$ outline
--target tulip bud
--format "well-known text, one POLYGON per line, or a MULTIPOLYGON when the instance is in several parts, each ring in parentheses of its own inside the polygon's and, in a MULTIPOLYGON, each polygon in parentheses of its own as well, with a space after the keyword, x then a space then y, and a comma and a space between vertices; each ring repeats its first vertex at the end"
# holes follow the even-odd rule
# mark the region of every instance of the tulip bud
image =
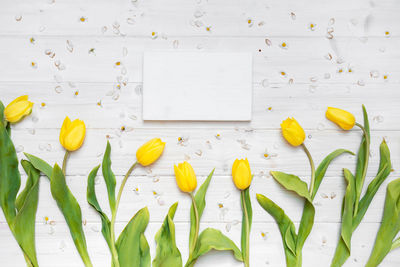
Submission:
POLYGON ((165 146, 165 142, 162 142, 160 138, 153 138, 140 147, 137 151, 136 154, 137 161, 143 166, 147 166, 153 163, 160 157, 163 152, 165 146))
POLYGON ((24 116, 29 115, 32 111, 33 103, 29 101, 28 100, 28 95, 24 95, 17 98, 7 105, 7 106, 4 111, 5 118, 8 122, 13 123, 20 121, 24 116))
POLYGON ((174 170, 176 178, 177 184, 181 191, 189 193, 194 191, 196 189, 197 185, 197 181, 195 173, 192 167, 189 163, 185 161, 186 162, 180 163, 179 162, 178 166, 174 165, 174 170))
POLYGON ((72 122, 71 121, 68 116, 66 117, 61 128, 61 130, 59 139, 61 144, 66 150, 70 151, 74 151, 80 148, 82 145, 85 138, 85 134, 86 130, 84 122, 81 120, 77 119, 72 122))
POLYGON ((248 161, 247 158, 245 159, 236 159, 233 164, 232 169, 232 175, 234 183, 237 188, 241 190, 244 190, 250 186, 252 180, 252 176, 250 166, 248 161))
POLYGON ((288 118, 281 123, 282 134, 285 139, 293 146, 297 146, 302 145, 305 139, 305 133, 303 129, 299 123, 293 118, 288 118))
POLYGON ((326 118, 330 120, 335 123, 341 128, 344 130, 349 130, 353 128, 355 124, 355 119, 354 115, 347 111, 338 108, 328 107, 326 113, 326 118))

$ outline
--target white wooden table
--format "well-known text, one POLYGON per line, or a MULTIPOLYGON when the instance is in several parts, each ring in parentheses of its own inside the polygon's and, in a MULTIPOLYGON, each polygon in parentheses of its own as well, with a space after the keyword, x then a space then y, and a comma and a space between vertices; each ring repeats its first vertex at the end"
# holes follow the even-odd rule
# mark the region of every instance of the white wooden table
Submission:
MULTIPOLYGON (((146 140, 157 135, 167 142, 165 153, 155 165, 145 169, 139 168, 127 184, 118 215, 117 231, 121 230, 134 213, 145 205, 149 206, 151 221, 146 232, 153 258, 155 254, 154 236, 171 204, 179 200, 179 207, 175 217, 178 245, 185 260, 188 254, 188 219, 190 199, 178 190, 173 175, 173 164, 188 159, 197 172, 199 184, 215 166, 216 170, 207 195, 207 205, 201 223, 202 228, 211 226, 221 230, 239 245, 241 216, 239 193, 234 187, 230 175, 231 165, 236 157, 248 157, 255 175, 251 190, 254 214, 251 236, 251 266, 285 266, 281 238, 275 222, 256 202, 254 193, 263 193, 282 206, 293 220, 298 223, 301 215, 302 201, 284 190, 267 174, 271 170, 281 170, 297 174, 307 180, 310 172, 307 159, 302 150, 289 147, 280 136, 279 123, 288 116, 295 116, 307 131, 307 143, 316 161, 320 161, 326 154, 339 147, 357 150, 361 135, 360 131, 341 132, 323 117, 328 104, 350 110, 361 121, 361 103, 365 104, 369 112, 372 131, 372 151, 367 183, 376 172, 379 159, 378 146, 384 136, 392 152, 394 171, 380 189, 352 240, 352 254, 345 266, 363 266, 369 255, 381 219, 386 183, 400 175, 400 2, 396 0, 350 1, 305 0, 287 1, 225 0, 117 0, 0 0, 0 99, 6 104, 19 95, 28 94, 36 104, 32 115, 14 127, 12 135, 21 159, 26 151, 54 163, 62 161, 63 150, 58 141, 59 130, 65 116, 84 119, 88 128, 84 147, 69 158, 67 182, 82 208, 89 252, 95 266, 109 266, 110 254, 100 231, 100 218, 86 203, 86 182, 89 171, 101 161, 107 137, 112 145, 113 169, 119 182, 135 157, 135 150, 146 140), (157 50, 245 51, 254 53, 254 93, 253 120, 249 122, 143 122, 141 116, 142 52, 157 50)), ((329 266, 337 242, 344 183, 341 173, 342 167, 355 168, 355 157, 343 156, 332 164, 315 199, 316 219, 314 228, 304 247, 304 266, 329 266)), ((40 266, 82 266, 63 218, 51 196, 48 181, 42 178, 37 219, 37 250, 40 266)), ((24 266, 23 257, 1 214, 0 219, 0 266, 24 266)), ((210 253, 199 260, 197 266, 243 266, 228 253, 210 253)), ((387 256, 382 266, 400 266, 400 251, 394 251, 387 256)), ((102 206, 107 207, 104 182, 99 178, 98 189, 102 206)))

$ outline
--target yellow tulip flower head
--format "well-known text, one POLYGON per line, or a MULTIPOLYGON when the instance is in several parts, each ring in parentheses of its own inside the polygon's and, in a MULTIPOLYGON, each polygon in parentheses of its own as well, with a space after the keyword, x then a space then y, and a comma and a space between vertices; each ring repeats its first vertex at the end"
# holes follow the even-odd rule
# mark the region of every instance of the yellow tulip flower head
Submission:
POLYGON ((195 173, 192 167, 189 163, 185 161, 186 162, 180 163, 179 162, 178 166, 174 165, 174 170, 177 184, 181 191, 189 193, 194 191, 196 189, 197 185, 197 181, 195 173))
POLYGON ((303 129, 299 123, 293 118, 288 118, 281 123, 282 134, 285 139, 293 146, 297 146, 302 145, 305 139, 305 133, 303 129))
POLYGON ((160 138, 154 138, 144 144, 137 150, 136 155, 137 161, 143 166, 147 166, 153 163, 160 157, 163 152, 165 146, 165 142, 162 142, 160 138))
POLYGON ((247 158, 245 159, 236 159, 233 164, 232 169, 232 177, 235 185, 238 189, 243 190, 247 189, 250 185, 252 180, 252 176, 250 166, 247 158))
POLYGON ((72 122, 71 121, 68 116, 66 117, 62 125, 59 139, 61 144, 66 150, 70 151, 74 151, 80 148, 82 145, 85 138, 86 128, 84 122, 81 120, 77 119, 72 122))
POLYGON ((28 95, 24 95, 17 98, 7 105, 7 106, 4 111, 5 118, 8 122, 13 123, 20 121, 24 116, 29 115, 32 111, 33 103, 29 101, 28 100, 28 95))
POLYGON ((356 122, 355 117, 354 115, 347 111, 337 108, 332 107, 328 107, 326 113, 326 118, 330 120, 338 125, 338 126, 344 130, 349 130, 353 128, 356 122))

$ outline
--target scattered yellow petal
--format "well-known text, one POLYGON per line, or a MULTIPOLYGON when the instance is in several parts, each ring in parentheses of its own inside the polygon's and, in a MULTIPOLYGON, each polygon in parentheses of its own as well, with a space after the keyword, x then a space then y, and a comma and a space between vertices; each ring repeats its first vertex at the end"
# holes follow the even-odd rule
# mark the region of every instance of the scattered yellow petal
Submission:
POLYGON ((264 157, 266 158, 270 155, 268 153, 264 153, 264 157))
POLYGON ((74 93, 75 96, 78 96, 79 95, 79 91, 77 89, 74 93))
POLYGON ((211 31, 211 26, 207 26, 209 27, 206 27, 206 31, 211 31))
POLYGON ((30 41, 33 45, 35 43, 35 39, 32 37, 31 36, 30 41))
POLYGON ((218 207, 221 208, 223 208, 224 207, 222 203, 218 203, 218 207))
POLYGON ((287 47, 287 44, 284 42, 283 41, 281 45, 283 48, 287 47))
POLYGON ((86 20, 86 18, 85 17, 81 17, 80 20, 81 22, 85 22, 86 20))
POLYGON ((115 64, 116 66, 120 66, 121 64, 120 60, 119 62, 118 60, 115 64))
POLYGON ((41 104, 41 107, 45 107, 46 105, 43 101, 41 104))
POLYGON ((178 137, 178 141, 182 141, 182 137, 178 137))
POLYGON ((384 75, 383 78, 383 79, 387 80, 385 79, 388 79, 388 75, 384 75))
POLYGON ((125 131, 126 127, 125 129, 125 126, 121 126, 121 131, 125 131))

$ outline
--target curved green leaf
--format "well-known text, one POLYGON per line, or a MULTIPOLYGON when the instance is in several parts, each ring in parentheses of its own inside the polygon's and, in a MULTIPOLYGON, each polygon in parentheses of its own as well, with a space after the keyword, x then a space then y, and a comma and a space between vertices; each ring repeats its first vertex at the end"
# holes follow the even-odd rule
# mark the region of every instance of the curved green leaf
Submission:
MULTIPOLYGON (((195 196, 195 200, 198 211, 199 219, 200 220, 206 204, 205 200, 205 196, 212 177, 214 172, 214 170, 212 170, 212 171, 208 176, 207 178, 200 187, 198 191, 196 192, 195 196)), ((193 204, 191 205, 190 216, 190 225, 189 246, 189 251, 193 251, 194 247, 193 249, 192 245, 195 234, 196 223, 194 211, 193 204)))
POLYGON ((353 221, 353 231, 359 224, 363 218, 373 198, 383 182, 384 182, 389 175, 391 171, 392 165, 391 166, 390 151, 384 139, 380 146, 380 163, 377 175, 369 184, 366 192, 360 201, 356 216, 353 221))
POLYGON ((25 259, 29 260, 32 266, 38 266, 35 244, 35 221, 38 203, 40 172, 36 169, 28 161, 22 160, 21 163, 28 176, 25 188, 18 197, 17 204, 18 213, 13 222, 12 228, 16 239, 18 243, 26 255, 25 259))
POLYGON ((297 176, 291 174, 287 174, 279 171, 271 171, 270 173, 276 181, 280 184, 286 189, 294 192, 300 196, 306 199, 310 202, 312 202, 307 186, 308 185, 297 176))
POLYGON ((186 264, 191 267, 193 263, 201 256, 213 249, 221 251, 231 250, 233 253, 235 258, 239 261, 243 261, 242 255, 240 250, 234 243, 234 242, 224 235, 221 231, 211 228, 206 228, 199 236, 198 243, 194 251, 191 261, 186 264))
POLYGON ((155 267, 181 267, 182 265, 181 253, 180 252, 176 245, 175 236, 175 226, 173 220, 178 204, 176 201, 170 208, 161 228, 155 236, 155 240, 157 244, 156 252, 156 256, 153 261, 152 266, 155 267))
POLYGON ((103 212, 99 204, 96 196, 95 187, 95 179, 97 174, 100 167, 100 165, 98 165, 91 171, 88 177, 87 194, 87 200, 90 205, 99 213, 102 223, 102 233, 111 251, 112 246, 111 239, 110 225, 110 221, 106 214, 103 212))
POLYGON ((118 253, 119 262, 121 267, 149 267, 151 262, 150 257, 149 247, 146 239, 144 233, 148 224, 149 220, 149 213, 147 207, 145 207, 137 212, 134 216, 129 222, 120 235, 116 243, 116 246, 118 253))
POLYGON ((109 141, 107 141, 107 144, 103 159, 102 166, 102 171, 105 182, 107 189, 109 202, 111 211, 114 212, 115 210, 115 206, 116 202, 115 197, 115 193, 116 181, 115 176, 111 169, 111 161, 110 157, 111 151, 111 147, 109 141))
POLYGON ((365 267, 373 267, 377 266, 382 262, 386 255, 390 252, 392 248, 392 244, 396 236, 400 230, 400 179, 396 179, 388 184, 386 192, 384 211, 381 225, 377 234, 374 246, 368 261, 365 267))
POLYGON ((74 196, 73 196, 66 183, 64 175, 60 167, 56 163, 50 180, 51 192, 69 227, 71 236, 78 251, 83 261, 86 266, 92 266, 88 253, 87 248, 86 241, 82 226, 82 219, 81 210, 79 205, 74 196))
POLYGON ((311 197, 313 200, 315 196, 323 179, 330 164, 334 159, 341 155, 345 153, 350 153, 348 154, 354 155, 354 153, 348 150, 344 149, 337 149, 331 153, 326 157, 323 160, 319 165, 315 172, 315 183, 311 197))
POLYGON ((363 114, 364 120, 364 128, 367 134, 367 136, 363 135, 360 146, 358 151, 357 158, 356 170, 355 175, 356 200, 357 205, 360 199, 361 194, 363 186, 365 175, 363 172, 365 165, 368 165, 369 159, 369 152, 368 154, 369 148, 366 146, 368 145, 366 139, 368 137, 369 141, 370 139, 370 132, 368 116, 366 109, 364 105, 362 105, 363 114))
POLYGON ((24 153, 25 155, 34 167, 39 170, 43 173, 50 179, 52 175, 53 170, 52 166, 43 160, 33 155, 26 153, 24 153))
POLYGON ((341 237, 346 245, 350 255, 351 247, 352 225, 354 210, 354 204, 356 196, 355 187, 355 178, 351 172, 347 169, 343 169, 344 177, 347 183, 347 186, 345 194, 342 214, 341 237))
POLYGON ((287 266, 298 266, 297 263, 302 260, 300 255, 300 261, 296 255, 296 249, 295 245, 297 241, 297 236, 295 232, 295 227, 293 223, 290 219, 285 213, 282 208, 281 208, 268 198, 261 194, 257 194, 256 197, 258 202, 262 208, 266 211, 274 218, 278 225, 281 234, 286 260, 287 266))

